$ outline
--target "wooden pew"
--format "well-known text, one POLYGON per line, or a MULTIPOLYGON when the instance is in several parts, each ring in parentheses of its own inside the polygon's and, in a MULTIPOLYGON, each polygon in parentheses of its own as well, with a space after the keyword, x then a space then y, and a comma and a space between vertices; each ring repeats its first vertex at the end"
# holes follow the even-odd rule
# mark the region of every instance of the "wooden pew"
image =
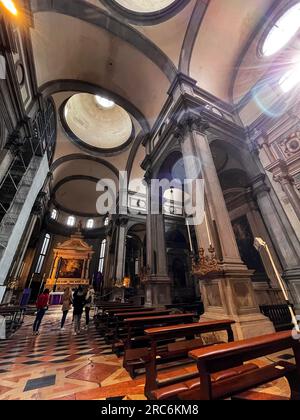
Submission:
POLYGON ((263 313, 262 314, 269 318, 273 324, 275 329, 277 332, 287 330, 291 330, 293 329, 293 325, 290 311, 288 305, 284 304, 280 305, 261 305, 259 310, 263 313))
POLYGON ((154 328, 145 330, 145 334, 149 337, 150 343, 150 352, 143 358, 145 362, 146 374, 145 394, 149 399, 153 399, 154 394, 157 399, 161 399, 166 393, 169 398, 178 394, 182 388, 182 383, 193 378, 198 378, 198 372, 196 368, 194 372, 187 375, 180 374, 163 381, 158 378, 158 366, 161 367, 172 360, 180 361, 180 363, 187 363, 188 351, 204 346, 201 337, 197 338, 200 334, 215 332, 226 331, 228 342, 232 342, 234 339, 232 325, 236 322, 232 320, 222 320, 218 321, 211 321, 171 326, 171 327, 154 328), (169 344, 166 349, 161 345, 167 337, 175 342, 169 344), (179 342, 175 340, 185 338, 179 342))
POLYGON ((170 315, 173 310, 167 310, 163 309, 161 310, 144 311, 116 313, 114 314, 115 322, 112 329, 110 330, 109 334, 113 334, 113 351, 117 350, 119 354, 124 348, 124 343, 119 340, 125 339, 126 341, 128 334, 128 327, 124 320, 130 318, 145 318, 170 315))
POLYGON ((148 354, 149 340, 149 336, 145 335, 145 330, 157 326, 163 327, 164 326, 169 326, 193 322, 194 318, 194 313, 188 313, 186 314, 181 314, 160 316, 156 316, 129 318, 124 320, 124 323, 128 330, 127 336, 123 343, 125 350, 123 362, 123 366, 130 374, 132 378, 135 377, 135 373, 136 369, 144 368, 144 361, 142 357, 148 354))
POLYGON ((198 380, 194 384, 194 389, 182 390, 179 394, 179 399, 184 400, 212 400, 229 398, 266 384, 284 377, 288 380, 291 390, 291 399, 300 400, 300 344, 299 340, 294 339, 290 331, 286 331, 231 343, 208 347, 191 351, 189 354, 197 363, 199 374, 198 380), (256 366, 248 371, 238 372, 244 362, 275 353, 293 348, 294 355, 296 360, 296 365, 285 361, 281 361, 261 367, 256 366))
POLYGON ((112 318, 113 314, 118 312, 118 311, 123 312, 127 311, 130 312, 139 310, 146 310, 146 308, 138 306, 129 305, 123 306, 116 305, 112 306, 106 307, 98 307, 98 310, 96 314, 95 312, 94 319, 97 328, 100 328, 105 326, 102 324, 105 324, 112 318))
POLYGON ((6 318, 6 327, 7 333, 10 333, 19 328, 23 322, 25 315, 26 311, 26 307, 16 306, 4 306, 4 305, 0 307, 0 315, 6 318))

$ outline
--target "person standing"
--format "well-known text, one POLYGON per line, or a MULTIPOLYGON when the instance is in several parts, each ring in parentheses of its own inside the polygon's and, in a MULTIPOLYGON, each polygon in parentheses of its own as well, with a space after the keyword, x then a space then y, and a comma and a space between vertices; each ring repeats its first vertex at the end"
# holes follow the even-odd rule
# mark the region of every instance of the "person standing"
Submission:
POLYGON ((62 309, 63 315, 61 321, 61 330, 64 330, 64 326, 68 313, 71 308, 72 302, 73 302, 72 295, 72 291, 71 287, 67 287, 64 292, 62 303, 62 309))
POLYGON ((37 311, 36 317, 33 326, 33 334, 38 335, 39 333, 39 328, 46 311, 48 309, 49 293, 49 289, 45 289, 42 294, 40 294, 38 298, 36 303, 37 311))
POLYGON ((75 335, 77 335, 80 331, 80 326, 83 309, 85 305, 85 295, 82 286, 79 286, 77 290, 74 293, 73 300, 73 304, 74 312, 73 310, 74 320, 74 327, 75 335))
POLYGON ((90 312, 91 308, 94 304, 94 298, 95 294, 94 290, 92 286, 89 286, 85 299, 86 302, 85 307, 86 325, 86 329, 88 328, 90 319, 90 312))

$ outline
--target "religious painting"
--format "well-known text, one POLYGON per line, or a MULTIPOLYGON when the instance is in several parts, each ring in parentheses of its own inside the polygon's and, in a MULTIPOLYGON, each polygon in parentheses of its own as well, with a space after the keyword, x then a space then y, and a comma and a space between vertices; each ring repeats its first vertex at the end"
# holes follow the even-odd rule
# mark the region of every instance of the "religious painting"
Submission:
POLYGON ((59 278, 68 278, 77 279, 82 277, 82 272, 83 268, 84 260, 74 259, 61 259, 61 261, 59 273, 59 278))
POLYGON ((246 216, 242 216, 232 222, 233 228, 235 235, 238 247, 242 261, 246 264, 248 268, 255 271, 254 275, 259 277, 261 275, 266 278, 266 273, 260 256, 258 252, 254 246, 254 237, 251 230, 249 223, 246 216))

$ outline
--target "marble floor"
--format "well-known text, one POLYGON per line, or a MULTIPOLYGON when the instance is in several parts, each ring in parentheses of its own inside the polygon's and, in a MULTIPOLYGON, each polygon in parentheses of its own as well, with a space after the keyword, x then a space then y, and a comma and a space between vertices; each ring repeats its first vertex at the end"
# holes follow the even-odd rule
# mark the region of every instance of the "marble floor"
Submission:
MULTIPOLYGON (((122 359, 113 354, 110 346, 106 344, 95 329, 92 321, 89 331, 83 331, 77 336, 72 335, 71 312, 64 331, 60 331, 59 325, 61 314, 59 308, 51 308, 45 316, 41 327, 39 336, 32 336, 32 325, 34 318, 30 316, 25 317, 25 321, 22 327, 9 339, 0 341, 0 400, 105 400, 114 399, 131 400, 144 399, 144 375, 138 376, 134 381, 122 367, 122 359)), ((283 379, 256 390, 261 394, 262 399, 269 396, 289 397, 289 388, 286 381, 283 379)), ((283 354, 272 355, 269 359, 258 360, 258 363, 266 363, 276 360, 286 360, 293 361, 290 351, 283 354)), ((180 373, 184 371, 188 371, 192 368, 188 366, 180 369, 180 373)), ((170 376, 171 372, 162 372, 162 376, 170 376)))

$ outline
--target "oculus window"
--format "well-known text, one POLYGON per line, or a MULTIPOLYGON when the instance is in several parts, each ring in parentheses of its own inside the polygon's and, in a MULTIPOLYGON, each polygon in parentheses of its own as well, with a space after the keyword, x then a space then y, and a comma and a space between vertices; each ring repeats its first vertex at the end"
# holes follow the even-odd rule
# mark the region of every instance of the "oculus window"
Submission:
POLYGON ((268 33, 263 43, 262 49, 262 53, 265 57, 269 57, 273 55, 282 49, 295 35, 298 31, 300 27, 300 2, 291 7, 277 20, 268 33))

